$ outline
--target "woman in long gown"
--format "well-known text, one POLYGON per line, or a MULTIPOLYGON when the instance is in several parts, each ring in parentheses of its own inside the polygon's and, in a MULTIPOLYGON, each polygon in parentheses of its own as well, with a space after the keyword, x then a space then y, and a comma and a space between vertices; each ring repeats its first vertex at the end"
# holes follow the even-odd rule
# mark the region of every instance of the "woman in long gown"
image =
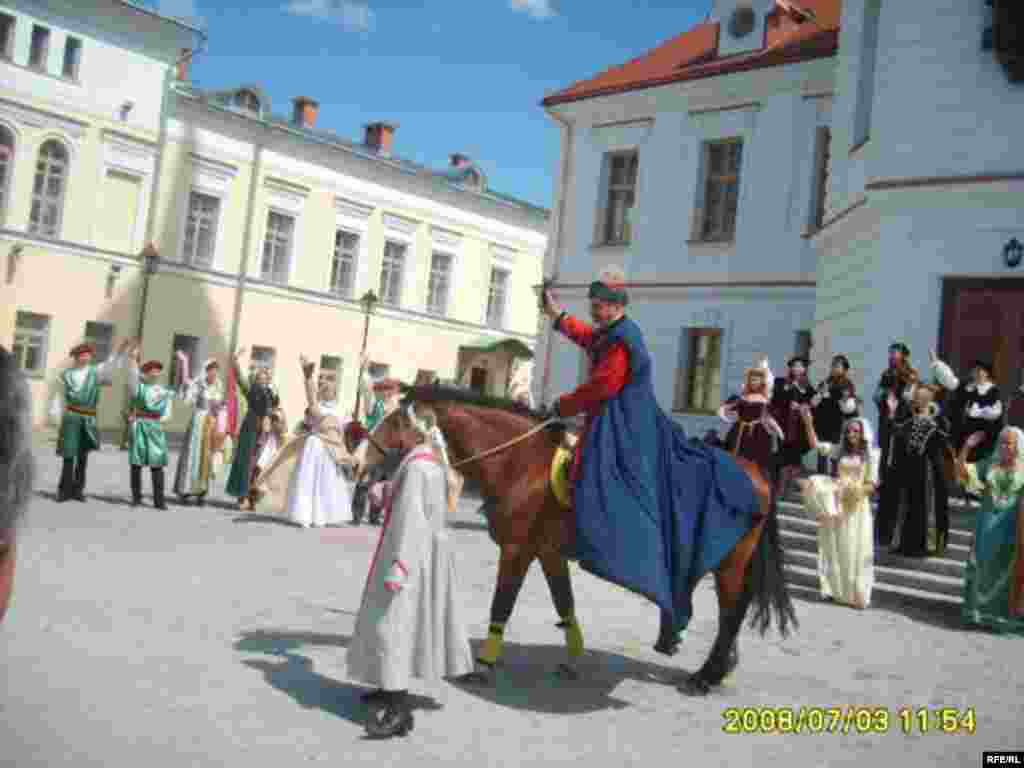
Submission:
POLYGON ((881 545, 889 545, 894 553, 910 557, 925 557, 945 552, 949 528, 948 499, 950 491, 946 468, 947 454, 951 451, 949 422, 938 411, 935 401, 935 388, 920 383, 913 390, 913 411, 910 417, 892 422, 892 448, 889 456, 890 468, 885 472, 878 514, 878 528, 881 545))
POLYGON ((718 414, 720 418, 731 426, 725 440, 725 449, 731 453, 756 462, 766 477, 772 477, 775 468, 777 456, 784 438, 783 430, 770 412, 770 403, 774 378, 766 359, 757 365, 746 370, 743 390, 740 395, 729 398, 720 408, 718 414))
POLYGON ((220 473, 223 467, 228 428, 225 391, 219 376, 219 363, 214 359, 207 360, 203 367, 203 374, 189 378, 189 361, 184 352, 179 351, 177 355, 179 376, 178 397, 192 404, 193 410, 177 465, 173 490, 182 503, 187 503, 188 497, 194 497, 198 506, 203 506, 211 483, 220 473))
POLYGON ((305 380, 305 389, 307 400, 306 425, 309 429, 284 446, 270 466, 263 470, 256 487, 261 488, 279 476, 288 476, 287 494, 283 504, 284 517, 304 528, 344 524, 353 520, 351 495, 344 470, 352 466, 353 460, 345 445, 343 420, 336 398, 336 386, 332 380, 322 379, 317 392, 313 380, 314 365, 303 356, 300 360, 305 380))
POLYGON ((273 433, 262 428, 271 411, 279 407, 279 398, 271 387, 269 371, 262 367, 256 371, 250 384, 246 385, 239 361, 246 351, 243 347, 233 360, 234 372, 248 407, 238 435, 235 453, 226 488, 227 495, 237 497, 239 509, 244 509, 245 501, 249 501, 250 509, 254 508, 254 500, 250 495, 250 487, 258 467, 260 456, 273 433))
POLYGON ((969 452, 984 442, 986 435, 982 432, 971 434, 964 443, 957 462, 961 482, 970 489, 982 495, 982 504, 976 518, 974 541, 965 572, 963 615, 966 622, 1024 636, 1024 552, 1021 545, 1024 540, 1024 432, 1015 427, 1005 427, 999 434, 996 452, 976 463, 967 463, 969 452))
POLYGON ((799 481, 806 510, 817 519, 819 584, 822 597, 862 609, 869 605, 874 579, 873 520, 870 499, 878 483, 880 452, 875 444, 870 423, 864 418, 852 418, 844 423, 838 444, 818 441, 810 410, 805 408, 802 414, 807 424, 812 448, 832 460, 834 476, 816 475, 799 481))

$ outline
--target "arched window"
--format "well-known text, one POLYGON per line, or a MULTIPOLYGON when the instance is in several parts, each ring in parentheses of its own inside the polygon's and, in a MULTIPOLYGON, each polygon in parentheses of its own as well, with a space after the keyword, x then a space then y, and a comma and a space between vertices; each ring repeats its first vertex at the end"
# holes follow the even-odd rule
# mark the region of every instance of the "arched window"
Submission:
POLYGON ((59 141, 51 139, 45 142, 40 149, 38 158, 32 197, 32 204, 28 231, 55 238, 60 230, 68 170, 68 154, 66 149, 59 141))
POLYGON ((7 127, 0 125, 0 217, 6 214, 9 195, 10 180, 13 174, 14 150, 15 145, 13 135, 7 127))

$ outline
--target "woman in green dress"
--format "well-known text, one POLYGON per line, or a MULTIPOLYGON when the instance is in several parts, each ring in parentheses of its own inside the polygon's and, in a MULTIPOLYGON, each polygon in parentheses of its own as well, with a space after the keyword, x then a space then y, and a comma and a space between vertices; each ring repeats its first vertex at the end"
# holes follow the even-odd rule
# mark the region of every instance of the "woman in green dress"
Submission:
POLYGON ((995 630, 1024 635, 1024 561, 1020 545, 1024 538, 1024 432, 1015 427, 1005 427, 999 434, 997 449, 992 455, 974 464, 967 463, 966 458, 970 451, 984 440, 984 433, 975 433, 968 437, 958 457, 958 468, 961 481, 967 489, 982 495, 982 506, 977 516, 973 547, 965 570, 964 617, 968 624, 985 626, 995 630))

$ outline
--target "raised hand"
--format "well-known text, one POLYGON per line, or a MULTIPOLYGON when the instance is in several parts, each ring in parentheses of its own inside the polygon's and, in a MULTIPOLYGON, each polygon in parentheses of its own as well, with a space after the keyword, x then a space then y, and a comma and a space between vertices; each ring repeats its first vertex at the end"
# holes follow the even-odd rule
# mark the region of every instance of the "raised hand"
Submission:
POLYGON ((934 364, 938 362, 938 358, 934 350, 930 349, 929 352, 929 358, 930 364, 934 364))

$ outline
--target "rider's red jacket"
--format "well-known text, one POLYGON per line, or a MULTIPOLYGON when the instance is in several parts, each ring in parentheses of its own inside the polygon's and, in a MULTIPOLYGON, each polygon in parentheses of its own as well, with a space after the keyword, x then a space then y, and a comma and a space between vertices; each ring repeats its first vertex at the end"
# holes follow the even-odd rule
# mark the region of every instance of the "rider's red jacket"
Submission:
POLYGON ((574 483, 578 474, 581 458, 592 421, 600 412, 605 402, 619 393, 630 379, 631 373, 628 349, 623 342, 606 343, 604 330, 596 330, 591 325, 568 314, 563 314, 554 321, 554 328, 585 350, 590 360, 590 373, 588 380, 571 392, 557 399, 557 410, 560 416, 568 418, 581 413, 585 414, 584 428, 576 449, 571 477, 574 483))

